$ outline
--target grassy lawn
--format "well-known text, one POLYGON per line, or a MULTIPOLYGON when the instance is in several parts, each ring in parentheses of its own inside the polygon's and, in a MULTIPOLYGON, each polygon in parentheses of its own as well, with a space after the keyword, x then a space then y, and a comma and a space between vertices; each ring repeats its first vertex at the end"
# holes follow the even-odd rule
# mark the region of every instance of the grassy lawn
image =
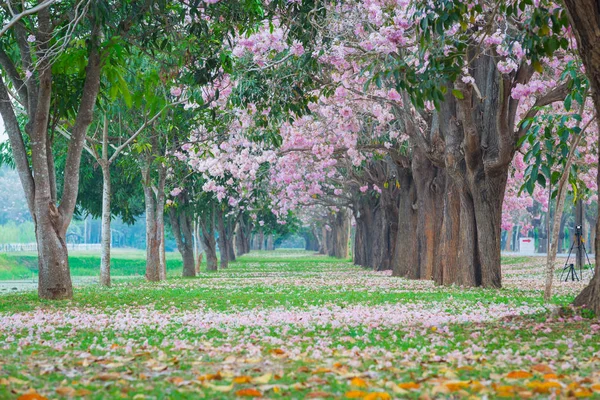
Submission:
MULTIPOLYGON (((0 254, 0 280, 13 280, 27 278, 31 278, 32 274, 37 276, 37 253, 22 252, 24 253, 18 253, 0 254)), ((145 253, 143 250, 113 249, 111 256, 111 270, 113 276, 144 276, 145 272, 145 253)), ((98 252, 88 251, 74 251, 69 253, 69 260, 72 276, 95 277, 99 275, 99 270, 100 260, 98 252)), ((169 252, 166 257, 169 271, 174 275, 180 274, 182 267, 181 256, 176 252, 169 252)))
MULTIPOLYGON (((120 281, 108 290, 85 284, 76 288, 73 301, 40 302, 32 292, 0 295, 0 400, 35 392, 48 398, 84 397, 94 399, 112 398, 165 399, 262 397, 267 398, 351 398, 374 399, 405 398, 510 398, 585 397, 600 398, 600 322, 596 317, 552 313, 555 306, 568 304, 581 289, 583 283, 556 283, 556 294, 550 307, 541 299, 543 261, 516 257, 504 259, 504 289, 492 290, 435 287, 431 282, 405 280, 355 267, 348 263, 299 251, 256 252, 241 258, 226 270, 204 274, 194 279, 177 278, 182 266, 174 254, 169 261, 170 280, 153 285, 138 277, 120 281)), ((143 254, 117 254, 113 270, 124 276, 143 273, 143 254)), ((90 274, 98 268, 98 257, 93 254, 78 254, 70 262, 75 273, 90 274)))

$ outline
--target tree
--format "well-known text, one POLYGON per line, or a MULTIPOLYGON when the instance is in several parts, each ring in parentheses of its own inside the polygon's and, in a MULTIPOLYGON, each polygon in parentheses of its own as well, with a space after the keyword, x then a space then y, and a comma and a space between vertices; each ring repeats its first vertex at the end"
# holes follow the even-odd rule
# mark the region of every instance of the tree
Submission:
POLYGON ((2 38, 0 53, 2 76, 0 80, 0 112, 5 123, 15 164, 27 198, 27 202, 36 226, 39 272, 38 294, 40 298, 63 299, 72 297, 72 289, 66 244, 66 232, 74 214, 78 190, 80 161, 88 128, 92 122, 96 100, 99 92, 103 65, 114 47, 151 5, 151 1, 140 2, 122 1, 119 13, 109 12, 107 2, 67 2, 51 5, 38 11, 37 18, 25 17, 16 22, 2 38), (53 151, 53 140, 48 127, 59 124, 66 115, 71 139, 67 150, 62 195, 59 202, 53 151), (68 90, 73 96, 68 110, 54 102, 62 94, 59 76, 75 86, 76 90, 68 90), (63 69, 62 75, 53 71, 54 65, 72 63, 71 68, 63 69), (22 112, 26 117, 25 126, 19 124, 17 117, 22 112), (88 39, 73 41, 72 37, 85 37, 88 39), (53 113, 58 108, 59 114, 53 113))
MULTIPOLYGON (((564 3, 569 15, 570 22, 577 41, 577 47, 585 67, 592 91, 592 96, 596 109, 596 116, 600 115, 600 37, 597 33, 600 25, 600 6, 597 1, 591 0, 565 0, 564 3)), ((597 314, 600 314, 600 256, 600 224, 596 223, 596 240, 594 245, 596 257, 594 276, 589 284, 575 299, 574 304, 580 306, 584 306, 592 310, 597 314)), ((597 174, 597 181, 600 186, 600 174, 597 174)), ((600 135, 598 141, 600 146, 600 135)), ((600 202, 598 206, 600 212, 600 202)))

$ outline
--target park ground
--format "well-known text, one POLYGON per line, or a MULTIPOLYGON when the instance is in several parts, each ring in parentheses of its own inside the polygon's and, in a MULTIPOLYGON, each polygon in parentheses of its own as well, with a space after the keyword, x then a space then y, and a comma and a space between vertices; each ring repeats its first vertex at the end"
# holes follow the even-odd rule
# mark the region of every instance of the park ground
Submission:
MULTIPOLYGON (((565 308, 582 288, 583 282, 557 283, 551 305, 545 305, 541 298, 543 260, 513 257, 503 259, 504 289, 492 290, 436 287, 430 282, 391 278, 390 273, 366 271, 349 263, 300 251, 253 252, 232 263, 228 269, 187 279, 177 278, 182 266, 175 255, 169 257, 169 280, 156 284, 143 281, 143 253, 116 253, 114 263, 115 286, 106 290, 92 284, 99 263, 97 254, 76 254, 70 259, 74 275, 89 277, 76 287, 73 301, 40 302, 32 290, 0 293, 0 399, 68 398, 205 399, 238 398, 347 398, 370 399, 411 398, 566 398, 583 397, 600 398, 600 322, 597 317, 565 308)), ((0 279, 29 280, 36 261, 34 255, 0 256, 0 279)))

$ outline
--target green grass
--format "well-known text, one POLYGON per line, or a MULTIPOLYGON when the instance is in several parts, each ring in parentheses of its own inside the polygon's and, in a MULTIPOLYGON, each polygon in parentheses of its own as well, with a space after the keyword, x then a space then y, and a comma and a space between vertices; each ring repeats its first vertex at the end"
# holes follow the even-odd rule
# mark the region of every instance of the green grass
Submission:
POLYGON ((0 280, 10 280, 14 279, 31 278, 32 272, 27 266, 27 264, 9 255, 4 254, 0 254, 0 280))
MULTIPOLYGON (((517 280, 540 273, 527 258, 513 257, 502 260, 513 268, 505 289, 493 290, 438 287, 428 282, 406 280, 364 270, 349 263, 304 252, 283 252, 253 253, 233 262, 227 270, 203 272, 196 278, 180 278, 176 255, 170 255, 170 277, 166 282, 150 283, 135 277, 117 281, 111 289, 88 285, 76 286, 73 300, 56 302, 40 301, 34 292, 0 295, 0 399, 9 399, 33 389, 49 398, 66 398, 70 395, 88 398, 209 399, 236 398, 239 390, 254 389, 267 398, 343 398, 362 390, 361 398, 375 398, 380 391, 394 398, 457 398, 501 396, 547 398, 549 394, 534 386, 548 379, 538 369, 541 364, 557 374, 556 382, 562 385, 557 397, 600 396, 594 385, 600 382, 600 347, 598 322, 573 315, 560 320, 551 316, 543 305, 539 289, 527 288, 517 280), (386 319, 367 322, 385 310, 392 310, 394 318, 402 317, 393 307, 416 313, 417 322, 387 325, 386 319), (494 319, 494 312, 522 307, 533 313, 494 319), (264 323, 278 313, 296 313, 298 319, 288 323, 264 323), (326 324, 303 322, 304 314, 317 318, 334 310, 336 317, 326 324), (420 321, 436 321, 437 315, 459 316, 458 321, 420 325, 420 321), (486 320, 464 323, 459 321, 477 312, 486 320), (410 382, 417 384, 419 389, 405 391, 396 384, 410 382), (508 379, 510 371, 526 371, 526 378, 508 379), (71 323, 71 318, 82 318, 80 324, 71 323)), ((143 252, 117 255, 129 277, 143 265, 143 252)), ((99 260, 94 254, 75 254, 71 265, 82 271, 93 271, 99 260)), ((579 288, 574 288, 554 297, 553 304, 568 305, 579 288)))
MULTIPOLYGON (((33 253, 11 253, 9 254, 0 254, 0 280, 7 280, 20 279, 24 277, 30 278, 32 274, 37 275, 37 255, 33 253)), ((145 273, 145 255, 144 251, 138 250, 117 250, 112 252, 111 263, 111 274, 114 276, 143 276, 145 273)), ((86 251, 70 252, 69 261, 72 276, 78 276, 87 277, 99 275, 100 256, 97 252, 86 251)), ((179 253, 171 252, 167 254, 167 265, 168 271, 174 275, 181 274, 182 262, 179 253)))

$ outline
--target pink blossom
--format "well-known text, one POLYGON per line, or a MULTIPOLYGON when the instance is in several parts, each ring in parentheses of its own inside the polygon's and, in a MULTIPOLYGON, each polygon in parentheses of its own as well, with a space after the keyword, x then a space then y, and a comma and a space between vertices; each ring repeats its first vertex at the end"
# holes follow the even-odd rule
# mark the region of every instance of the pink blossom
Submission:
POLYGON ((172 87, 170 90, 170 94, 175 97, 179 97, 182 93, 182 89, 178 87, 172 87))

